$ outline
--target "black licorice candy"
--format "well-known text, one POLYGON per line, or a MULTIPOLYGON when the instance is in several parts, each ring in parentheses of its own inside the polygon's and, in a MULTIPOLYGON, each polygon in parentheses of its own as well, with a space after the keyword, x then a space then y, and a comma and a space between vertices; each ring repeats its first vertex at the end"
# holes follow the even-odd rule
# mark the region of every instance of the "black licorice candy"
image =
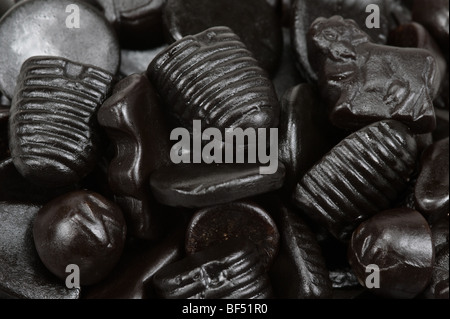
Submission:
POLYGON ((271 298, 273 294, 269 278, 259 258, 259 254, 252 244, 240 241, 236 242, 231 240, 224 243, 212 246, 207 249, 187 257, 179 261, 166 266, 157 272, 153 278, 153 286, 158 296, 165 299, 262 299, 271 298))
POLYGON ((417 155, 417 144, 409 129, 400 122, 391 120, 374 123, 350 135, 337 145, 308 171, 299 181, 293 195, 293 201, 299 208, 313 220, 326 228, 337 238, 343 240, 348 240, 352 232, 361 222, 377 212, 389 208, 405 188, 410 176, 414 169, 417 155))
POLYGON ((148 67, 147 74, 159 92, 167 107, 183 126, 192 129, 193 121, 197 119, 201 120, 202 127, 213 127, 223 131, 227 128, 268 128, 277 126, 279 118, 279 103, 272 83, 269 79, 266 72, 261 68, 237 35, 230 29, 226 27, 213 27, 195 35, 185 37, 177 41, 157 55, 148 67))
POLYGON ((101 145, 101 139, 96 118, 96 112, 109 95, 114 84, 115 77, 110 73, 96 67, 82 64, 58 57, 41 56, 28 59, 22 66, 10 111, 9 126, 9 144, 13 161, 18 171, 31 182, 46 187, 64 187, 78 182, 89 174, 93 169, 98 159, 101 145))

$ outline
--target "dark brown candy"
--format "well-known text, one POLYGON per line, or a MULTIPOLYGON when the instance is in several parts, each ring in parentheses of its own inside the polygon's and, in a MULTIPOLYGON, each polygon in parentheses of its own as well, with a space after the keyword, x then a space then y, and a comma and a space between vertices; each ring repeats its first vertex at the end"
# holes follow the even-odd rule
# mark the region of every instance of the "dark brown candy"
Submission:
POLYGON ((421 169, 415 187, 414 195, 417 209, 426 216, 448 214, 449 210, 449 138, 447 138, 434 143, 427 148, 422 155, 421 162, 421 169))
POLYGON ((275 216, 280 233, 280 250, 274 261, 270 271, 271 279, 274 292, 278 298, 289 299, 301 299, 330 298, 332 295, 332 288, 328 270, 326 267, 324 259, 319 245, 314 234, 304 220, 289 207, 281 203, 275 216))
POLYGON ((282 39, 281 28, 278 16, 276 12, 267 2, 267 0, 216 0, 212 1, 208 0, 167 0, 164 12, 164 21, 168 37, 171 42, 179 40, 183 37, 199 33, 209 28, 221 26, 227 27, 233 30, 239 37, 258 62, 261 67, 271 74, 276 70, 282 50, 282 39))
POLYGON ((449 130, 450 126, 449 119, 449 111, 447 110, 435 109, 435 110, 437 125, 436 129, 432 133, 434 141, 438 141, 445 138, 449 137, 449 130))
POLYGON ((283 184, 285 175, 285 169, 283 164, 279 162, 275 174, 260 174, 260 164, 181 164, 165 167, 155 171, 151 176, 150 183, 152 192, 157 200, 161 203, 169 206, 188 207, 204 207, 214 205, 227 203, 232 201, 273 191, 281 188, 283 184))
POLYGON ((151 281, 154 274, 164 267, 179 260, 184 257, 185 224, 183 222, 183 226, 179 225, 158 243, 143 241, 133 243, 127 247, 117 265, 109 275, 103 280, 97 284, 84 289, 82 299, 147 299, 156 297, 151 288, 151 281))
POLYGON ((65 280, 68 275, 65 268, 69 265, 75 265, 79 267, 79 278, 81 286, 97 283, 110 273, 122 254, 126 235, 126 225, 121 211, 119 207, 99 194, 87 191, 77 191, 65 194, 52 200, 41 208, 34 221, 33 228, 34 243, 40 258, 47 268, 61 280, 65 280))
POLYGON ((401 25, 390 32, 388 40, 388 45, 402 47, 420 48, 428 50, 433 56, 435 58, 437 71, 439 72, 437 81, 440 85, 440 89, 442 92, 445 76, 448 72, 447 63, 441 50, 433 38, 423 26, 415 22, 401 25))
POLYGON ((407 127, 399 122, 390 120, 376 123, 366 127, 350 135, 337 145, 307 172, 298 183, 293 198, 295 204, 314 221, 328 229, 337 239, 347 240, 357 225, 377 212, 390 208, 399 195, 406 187, 410 176, 414 169, 417 153, 417 146, 414 138, 407 127))
POLYGON ((330 17, 334 15, 340 15, 348 19, 352 19, 378 43, 385 43, 390 28, 389 17, 391 10, 392 0, 365 0, 361 1, 345 0, 292 0, 291 19, 290 24, 292 41, 299 69, 306 80, 313 82, 317 82, 318 78, 318 70, 310 62, 308 56, 308 52, 310 44, 307 39, 307 34, 310 26, 316 18, 323 17, 330 17), (370 13, 366 13, 366 8, 370 3, 378 6, 380 10, 380 28, 366 28, 366 20, 370 13))
POLYGON ((52 199, 69 191, 72 191, 76 189, 75 185, 67 186, 69 187, 54 188, 48 188, 34 185, 25 179, 17 170, 13 163, 12 159, 9 157, 0 161, 0 201, 11 202, 31 203, 43 205, 52 199))
POLYGON ((381 212, 361 224, 353 233, 348 252, 349 262, 362 285, 367 287, 376 295, 393 298, 413 298, 423 291, 430 281, 434 262, 434 249, 430 229, 426 221, 419 212, 406 208, 399 208, 381 212))
POLYGON ((314 86, 307 84, 301 84, 292 88, 285 93, 282 100, 281 105, 279 132, 279 158, 284 164, 286 168, 286 179, 285 184, 288 190, 292 191, 300 177, 310 169, 332 146, 329 141, 333 130, 322 107, 317 91, 314 86))
POLYGON ((432 1, 422 0, 414 0, 412 9, 413 15, 413 20, 425 26, 438 42, 443 50, 448 54, 449 46, 449 0, 436 0, 432 1))
POLYGON ((97 126, 96 115, 97 110, 110 93, 114 80, 111 74, 99 68, 74 62, 58 57, 34 57, 29 59, 23 64, 10 111, 9 128, 9 143, 12 158, 17 169, 28 180, 38 185, 50 187, 60 187, 76 183, 86 176, 94 167, 99 155, 100 137, 97 126))
POLYGON ((105 17, 114 27, 118 35, 122 47, 143 49, 148 47, 157 45, 163 42, 163 32, 162 13, 166 0, 94 0, 104 13, 105 17))
POLYGON ((222 205, 208 207, 196 212, 193 216, 188 225, 186 235, 186 253, 191 254, 204 250, 208 247, 230 240, 238 239, 242 242, 248 240, 254 244, 260 253, 264 265, 268 270, 278 252, 279 242, 279 233, 275 223, 267 212, 261 207, 255 203, 243 201, 239 201, 222 205))
POLYGON ((41 262, 34 246, 32 232, 32 228, 33 222, 41 206, 30 204, 0 202, 0 298, 6 298, 33 299, 78 299, 80 296, 80 288, 75 288, 71 289, 67 288, 64 283, 50 273, 41 262))
POLYGON ((119 45, 113 29, 108 22, 97 9, 83 1, 75 0, 27 0, 19 3, 0 20, 0 70, 0 89, 8 98, 12 98, 22 64, 29 58, 35 56, 56 56, 79 63, 95 66, 115 75, 118 70, 120 59, 119 45))
POLYGON ((262 263, 259 258, 259 254, 252 244, 239 241, 229 241, 224 243, 212 246, 207 249, 187 257, 182 260, 166 266, 156 273, 153 278, 153 286, 158 296, 167 299, 264 299, 273 297, 271 285, 262 263))
POLYGON ((308 38, 311 43, 310 58, 318 64, 322 92, 328 101, 330 109, 330 119, 333 124, 343 129, 357 129, 374 122, 385 119, 394 119, 405 123, 416 133, 427 133, 433 131, 436 125, 434 109, 432 102, 439 89, 441 77, 437 69, 435 60, 432 54, 427 50, 414 48, 401 48, 382 45, 372 43, 368 35, 361 30, 353 20, 345 20, 339 16, 335 16, 328 19, 319 18, 310 27, 308 38))
POLYGON ((99 122, 115 145, 115 157, 111 160, 108 170, 109 184, 117 199, 126 217, 129 233, 140 238, 152 239, 157 235, 159 226, 158 219, 152 205, 151 194, 148 183, 150 175, 155 169, 168 165, 170 158, 169 132, 165 122, 158 96, 145 75, 141 74, 133 74, 119 82, 115 87, 112 96, 106 100, 99 110, 97 116, 99 122))
POLYGON ((167 43, 162 45, 154 48, 143 50, 139 50, 121 49, 121 58, 120 73, 124 76, 128 76, 137 73, 144 73, 147 69, 150 61, 151 61, 162 51, 168 47, 167 43))
POLYGON ((255 60, 237 35, 230 29, 226 27, 214 27, 193 36, 187 36, 171 45, 161 53, 150 63, 147 73, 164 100, 166 105, 177 119, 186 127, 192 129, 194 119, 200 119, 203 128, 215 127, 223 132, 227 128, 263 128, 276 127, 278 123, 279 111, 279 105, 272 83, 268 78, 266 72, 260 68, 255 60))

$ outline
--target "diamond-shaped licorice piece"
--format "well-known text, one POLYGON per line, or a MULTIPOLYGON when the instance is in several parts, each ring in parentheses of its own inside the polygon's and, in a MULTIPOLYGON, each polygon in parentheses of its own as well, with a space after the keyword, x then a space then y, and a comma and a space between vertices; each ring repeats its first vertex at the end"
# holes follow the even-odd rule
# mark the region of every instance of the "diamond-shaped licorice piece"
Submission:
POLYGON ((332 295, 332 285, 320 247, 315 235, 305 221, 289 207, 279 201, 278 206, 274 213, 280 234, 280 250, 270 270, 270 275, 273 288, 275 294, 278 298, 291 299, 301 299, 330 298, 332 295))
POLYGON ((104 128, 115 147, 115 157, 111 160, 108 170, 108 178, 111 189, 118 198, 118 202, 125 215, 130 234, 141 238, 154 239, 160 228, 157 211, 154 207, 148 182, 151 173, 159 167, 168 165, 170 161, 169 131, 164 118, 158 96, 145 75, 141 74, 133 74, 119 82, 115 87, 112 96, 106 100, 99 110, 97 116, 99 124, 104 128))
POLYGON ((380 212, 360 224, 353 234, 348 249, 348 260, 361 285, 370 289, 374 294, 385 297, 406 299, 415 297, 425 289, 431 278, 435 255, 431 231, 426 220, 419 212, 408 208, 397 208, 380 212), (368 278, 371 274, 376 277, 368 278), (371 288, 372 283, 377 286, 371 288))
POLYGON ((279 232, 275 223, 267 211, 260 206, 250 201, 238 201, 221 205, 206 207, 196 212, 192 217, 188 225, 186 235, 186 253, 191 254, 207 249, 207 248, 232 239, 244 241, 248 240, 254 244, 260 253, 265 269, 269 269, 279 249, 279 232))
POLYGON ((202 127, 212 127, 220 129, 223 133, 226 128, 264 128, 277 127, 279 115, 279 104, 274 88, 265 71, 259 67, 256 61, 237 35, 230 29, 226 27, 214 27, 192 36, 187 36, 174 43, 159 54, 150 64, 147 71, 149 78, 154 84, 172 114, 186 127, 192 129, 193 120, 198 119, 202 121, 202 127))
POLYGON ((318 62, 319 70, 319 80, 324 97, 328 100, 330 111, 330 119, 333 124, 341 128, 355 130, 379 120, 392 119, 404 122, 416 133, 427 133, 433 131, 436 125, 434 109, 432 101, 438 93, 441 77, 432 53, 424 49, 394 47, 372 43, 368 35, 359 28, 353 20, 345 20, 339 16, 335 16, 328 19, 319 18, 311 25, 308 35, 310 43, 310 58, 318 62))
POLYGON ((157 200, 161 203, 169 206, 188 207, 203 207, 227 203, 236 200, 265 193, 276 190, 282 187, 285 175, 285 169, 283 164, 279 161, 277 171, 273 174, 260 174, 260 164, 180 164, 161 168, 155 171, 150 178, 150 183, 152 192, 157 200))
POLYGON ((421 169, 415 185, 414 193, 415 203, 418 211, 430 218, 435 220, 438 215, 449 213, 449 139, 448 137, 429 146, 422 155, 421 162, 421 169))
POLYGON ((41 206, 30 204, 0 202, 0 295, 11 298, 44 299, 57 299, 61 298, 78 299, 80 295, 80 289, 68 289, 62 281, 49 272, 40 260, 34 245, 32 231, 33 222, 41 206))
POLYGON ((156 273, 153 278, 153 287, 159 297, 167 299, 266 299, 272 297, 272 289, 269 279, 259 258, 259 252, 249 243, 231 240, 224 243, 212 246, 207 249, 187 257, 180 261, 166 266, 156 273))
POLYGON ((29 59, 23 64, 12 103, 9 124, 9 140, 12 158, 17 169, 25 178, 38 185, 53 187, 59 187, 76 183, 86 176, 94 167, 98 157, 100 138, 96 120, 96 111, 108 96, 112 88, 114 77, 110 73, 98 68, 73 62, 59 57, 34 57, 29 59))
POLYGON ((400 122, 390 120, 375 123, 356 132, 347 137, 336 146, 307 172, 298 183, 293 198, 295 203, 312 219, 326 228, 337 238, 346 241, 358 224, 372 215, 382 210, 388 209, 407 185, 408 180, 415 166, 417 151, 416 141, 408 128, 400 122))

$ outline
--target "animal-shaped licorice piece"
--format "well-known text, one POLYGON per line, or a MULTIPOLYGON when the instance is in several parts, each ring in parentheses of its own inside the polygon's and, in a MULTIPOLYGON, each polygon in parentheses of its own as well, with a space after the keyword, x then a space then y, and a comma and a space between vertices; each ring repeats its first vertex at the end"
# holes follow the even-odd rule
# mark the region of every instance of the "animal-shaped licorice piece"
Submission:
POLYGON ((99 134, 96 121, 96 111, 108 96, 112 88, 114 76, 110 73, 96 67, 73 62, 59 57, 32 57, 23 63, 12 102, 9 124, 9 143, 14 164, 19 172, 28 180, 38 185, 49 187, 60 187, 70 185, 78 182, 92 171, 96 163, 101 140, 99 134))
POLYGON ((401 48, 372 43, 370 37, 360 29, 353 20, 345 20, 339 16, 335 16, 328 19, 319 18, 314 21, 310 28, 308 37, 311 42, 309 56, 311 62, 319 72, 319 80, 323 93, 327 98, 330 108, 330 118, 333 124, 339 127, 347 129, 358 129, 374 122, 385 119, 394 119, 405 123, 416 133, 425 133, 433 131, 436 125, 435 115, 432 102, 440 86, 440 78, 433 55, 428 50, 413 48, 401 48))

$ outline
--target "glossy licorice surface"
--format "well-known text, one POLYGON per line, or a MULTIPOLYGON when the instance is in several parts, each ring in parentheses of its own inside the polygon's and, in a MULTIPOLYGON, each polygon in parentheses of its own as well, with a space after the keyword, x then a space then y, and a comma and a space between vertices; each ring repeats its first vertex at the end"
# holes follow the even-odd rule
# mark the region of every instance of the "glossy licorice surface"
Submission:
POLYGON ((430 2, 425 0, 415 0, 413 4, 412 11, 413 15, 412 16, 413 20, 425 26, 433 36, 437 40, 444 52, 448 54, 449 46, 449 1, 445 0, 438 0, 430 2))
POLYGON ((266 1, 254 0, 248 0, 244 1, 238 0, 186 0, 182 1, 174 0, 167 0, 164 12, 164 22, 169 40, 174 41, 179 40, 183 37, 196 34, 212 27, 223 26, 230 28, 237 34, 248 49, 256 59, 261 67, 271 74, 275 71, 278 65, 282 49, 282 38, 280 21, 276 12, 266 1))
POLYGON ((434 130, 436 122, 432 101, 438 92, 440 86, 441 76, 437 69, 433 54, 424 49, 392 47, 373 43, 367 34, 360 29, 353 20, 345 20, 339 16, 335 16, 328 19, 320 18, 313 22, 308 33, 310 60, 317 66, 322 93, 328 102, 330 110, 330 119, 333 124, 344 129, 357 129, 374 122, 385 119, 394 119, 405 123, 416 133, 428 133, 434 130))
POLYGON ((0 294, 1 298, 35 299, 76 299, 80 297, 80 289, 68 289, 64 283, 50 273, 41 262, 34 246, 32 232, 33 222, 41 206, 28 203, 27 204, 18 202, 12 203, 0 201, 0 294))
POLYGON ((348 19, 354 19, 360 27, 365 29, 376 43, 385 43, 390 28, 389 17, 391 10, 391 5, 392 1, 382 0, 365 0, 361 1, 341 0, 292 0, 291 19, 290 23, 291 29, 291 37, 296 56, 297 64, 304 78, 311 82, 317 82, 318 78, 318 70, 310 62, 308 58, 308 48, 310 44, 307 39, 307 34, 310 26, 316 18, 323 17, 327 18, 336 15, 340 15, 348 19), (369 13, 365 13, 366 7, 371 4, 376 4, 380 10, 380 28, 366 28, 366 20, 369 13))
POLYGON ((166 0, 93 0, 102 10, 106 18, 114 27, 118 35, 122 47, 133 48, 146 48, 163 43, 163 32, 162 13, 166 0))
POLYGON ((126 224, 120 208, 114 203, 105 199, 102 195, 88 191, 76 191, 67 193, 50 201, 41 208, 34 221, 32 230, 35 246, 41 260, 50 271, 64 282, 67 276, 66 269, 67 265, 77 265, 79 269, 79 278, 81 286, 95 284, 109 274, 118 261, 122 253, 126 236, 126 224))
POLYGON ((294 203, 306 214, 312 219, 329 230, 336 237, 342 240, 348 239, 357 225, 375 213, 389 208, 405 188, 415 165, 417 150, 416 141, 408 128, 399 122, 390 120, 376 123, 366 127, 350 135, 338 144, 306 173, 298 183, 293 196, 294 203))
MULTIPOLYGON (((186 232, 186 253, 192 254, 226 241, 236 239, 242 242, 249 241, 255 245, 259 252, 265 268, 269 269, 278 251, 280 235, 276 225, 272 218, 264 208, 250 201, 237 201, 228 204, 213 206, 202 209, 196 212, 191 219, 188 224, 186 232)), ((237 241, 235 245, 239 245, 237 241)))
POLYGON ((84 288, 82 296, 83 299, 148 299, 155 298, 151 283, 152 278, 155 273, 164 267, 181 259, 185 256, 184 242, 185 238, 185 223, 178 222, 172 231, 160 241, 156 244, 151 241, 140 241, 136 243, 132 243, 125 247, 124 252, 119 261, 112 271, 105 279, 94 285, 84 288))
POLYGON ((332 285, 322 252, 315 235, 303 219, 291 208, 281 203, 280 200, 275 219, 277 223, 280 234, 280 250, 275 259, 270 271, 272 285, 275 293, 279 298, 288 299, 302 299, 331 298, 332 294, 332 285))
POLYGON ((157 93, 144 74, 133 74, 119 82, 115 87, 112 96, 106 100, 99 110, 97 116, 99 123, 106 131, 115 148, 115 155, 109 164, 108 173, 109 186, 118 198, 118 202, 126 217, 130 233, 140 238, 153 239, 157 234, 158 222, 155 210, 152 206, 152 201, 148 182, 150 175, 155 169, 168 165, 170 161, 169 131, 166 127, 161 105, 157 93))
POLYGON ((285 174, 285 169, 283 164, 279 161, 277 171, 273 174, 260 174, 260 164, 179 164, 165 167, 154 171, 150 178, 150 183, 152 192, 157 200, 164 205, 183 207, 204 207, 214 205, 227 203, 236 200, 280 189, 283 185, 285 174))
POLYGON ((223 131, 227 128, 262 128, 277 127, 279 115, 279 104, 272 84, 264 70, 260 68, 255 60, 237 35, 230 29, 226 27, 214 27, 192 36, 187 36, 176 42, 160 53, 149 65, 147 73, 165 102, 166 106, 185 127, 192 128, 194 119, 202 120, 202 128, 214 127, 223 131))
POLYGON ((96 113, 99 107, 109 95, 114 82, 113 75, 101 69, 88 65, 81 64, 58 57, 34 57, 29 59, 23 64, 10 111, 9 126, 9 144, 11 151, 11 156, 18 171, 26 178, 37 185, 52 187, 58 187, 70 185, 79 181, 92 171, 97 160, 101 141, 98 130, 96 118, 96 113))
POLYGON ((449 137, 436 142, 427 148, 422 155, 420 173, 416 182, 414 191, 416 207, 419 211, 427 216, 434 215, 435 219, 437 215, 448 214, 449 210, 449 137))
POLYGON ((29 58, 35 56, 56 56, 80 63, 92 65, 114 74, 118 71, 120 56, 119 45, 114 32, 111 26, 98 10, 82 1, 74 0, 32 0, 21 2, 5 15, 0 21, 0 67, 2 71, 0 75, 0 89, 7 97, 12 98, 22 64, 29 58), (80 21, 79 28, 67 26, 65 21, 69 20, 73 22, 69 16, 73 11, 66 12, 66 7, 72 10, 74 5, 78 6, 80 21))
POLYGON ((406 208, 399 208, 380 212, 361 224, 353 233, 348 252, 349 261, 362 286, 368 286, 368 282, 376 284, 378 288, 372 287, 372 292, 377 295, 394 298, 413 298, 423 291, 430 281, 434 262, 434 250, 431 232, 427 222, 419 212, 406 208), (371 265, 378 266, 377 279, 371 278, 367 279, 368 275, 373 272, 371 265))
POLYGON ((286 168, 286 177, 285 184, 288 190, 292 190, 300 177, 332 147, 330 140, 332 135, 333 129, 327 118, 326 112, 319 97, 318 92, 316 87, 310 84, 300 84, 286 91, 282 99, 281 106, 279 132, 279 158, 284 164, 286 168))
POLYGON ((230 241, 212 246, 205 250, 189 256, 179 261, 166 266, 156 273, 153 278, 153 286, 159 298, 172 299, 261 299, 273 297, 270 281, 262 263, 258 252, 250 243, 230 241))

